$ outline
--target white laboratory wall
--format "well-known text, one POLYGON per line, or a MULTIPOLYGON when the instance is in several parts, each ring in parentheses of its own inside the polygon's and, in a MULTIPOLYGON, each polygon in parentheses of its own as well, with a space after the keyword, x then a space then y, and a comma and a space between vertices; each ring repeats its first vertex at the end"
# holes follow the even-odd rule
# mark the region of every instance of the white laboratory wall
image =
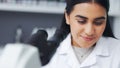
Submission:
POLYGON ((116 37, 120 39, 120 17, 115 17, 113 24, 114 24, 113 27, 113 31, 116 37))
POLYGON ((119 13, 120 9, 120 0, 110 0, 110 13, 109 14, 114 17, 114 21, 112 22, 113 26, 112 24, 113 28, 113 31, 115 36, 120 39, 120 11, 119 13))

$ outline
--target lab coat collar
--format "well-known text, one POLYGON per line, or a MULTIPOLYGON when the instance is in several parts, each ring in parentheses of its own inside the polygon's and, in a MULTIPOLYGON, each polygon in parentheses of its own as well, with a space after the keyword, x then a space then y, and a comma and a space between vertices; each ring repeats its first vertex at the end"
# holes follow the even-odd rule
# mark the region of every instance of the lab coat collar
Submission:
POLYGON ((107 43, 110 43, 106 40, 108 40, 107 37, 103 37, 103 35, 98 41, 96 44, 95 49, 94 47, 93 53, 94 51, 96 55, 99 56, 106 56, 106 57, 110 55, 109 44, 107 43))
MULTIPOLYGON (((107 38, 106 38, 102 36, 98 41, 95 46, 95 47, 93 51, 96 55, 103 56, 109 56, 109 50, 108 43, 110 42, 107 42, 107 38), (105 41, 106 41, 106 42, 105 43, 105 41)), ((64 41, 60 44, 59 53, 60 54, 67 54, 69 50, 69 49, 71 46, 71 34, 68 34, 68 35, 65 40, 62 40, 64 41)))
POLYGON ((63 43, 62 41, 60 45, 58 52, 59 50, 59 54, 67 54, 69 50, 69 49, 71 46, 71 34, 68 34, 68 35, 64 41, 63 39, 63 43))
POLYGON ((65 40, 64 39, 62 43, 61 43, 58 51, 60 52, 57 52, 61 55, 67 55, 68 63, 72 68, 74 68, 85 67, 90 66, 96 63, 97 61, 96 60, 97 56, 107 56, 105 57, 109 56, 109 50, 107 46, 108 45, 107 42, 105 42, 107 39, 103 37, 100 38, 98 42, 97 42, 95 47, 91 54, 90 54, 82 64, 79 64, 79 62, 74 54, 74 52, 71 45, 71 34, 69 34, 65 40))

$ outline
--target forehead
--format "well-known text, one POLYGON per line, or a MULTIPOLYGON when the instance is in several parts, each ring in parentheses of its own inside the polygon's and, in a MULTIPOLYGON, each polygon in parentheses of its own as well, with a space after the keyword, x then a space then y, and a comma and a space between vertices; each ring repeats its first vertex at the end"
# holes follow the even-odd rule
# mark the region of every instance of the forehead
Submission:
POLYGON ((101 16, 106 16, 107 15, 106 12, 105 8, 99 5, 100 4, 92 3, 79 3, 81 4, 76 4, 73 9, 71 13, 71 15, 80 15, 88 17, 95 18, 101 16))

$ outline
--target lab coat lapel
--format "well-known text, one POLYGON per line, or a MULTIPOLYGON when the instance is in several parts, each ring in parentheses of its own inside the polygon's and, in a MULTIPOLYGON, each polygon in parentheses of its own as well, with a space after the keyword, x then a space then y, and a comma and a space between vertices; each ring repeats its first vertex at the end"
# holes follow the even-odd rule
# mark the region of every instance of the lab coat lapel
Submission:
POLYGON ((83 64, 82 62, 80 67, 85 67, 94 66, 92 65, 96 64, 96 57, 94 53, 91 53, 85 60, 84 62, 83 60, 83 64))
POLYGON ((70 47, 67 55, 67 63, 70 68, 80 68, 80 64, 78 60, 75 55, 73 50, 72 47, 70 47))
POLYGON ((76 57, 72 48, 71 41, 71 37, 70 33, 67 37, 60 45, 61 46, 59 50, 59 54, 63 56, 64 54, 65 59, 66 57, 65 64, 67 64, 68 68, 80 68, 80 65, 76 57))
POLYGON ((92 52, 81 65, 80 67, 87 67, 95 65, 97 62, 97 57, 100 56, 108 57, 109 55, 109 50, 107 45, 109 44, 107 42, 103 43, 103 41, 107 40, 103 37, 101 37, 98 42, 97 42, 95 47, 92 52))
POLYGON ((97 43, 95 48, 94 51, 97 56, 105 56, 106 57, 110 55, 109 44, 110 43, 105 40, 109 40, 107 38, 103 37, 101 37, 97 43), (106 42, 105 43, 105 41, 106 41, 106 42), (104 42, 104 43, 103 44, 103 42, 104 42))

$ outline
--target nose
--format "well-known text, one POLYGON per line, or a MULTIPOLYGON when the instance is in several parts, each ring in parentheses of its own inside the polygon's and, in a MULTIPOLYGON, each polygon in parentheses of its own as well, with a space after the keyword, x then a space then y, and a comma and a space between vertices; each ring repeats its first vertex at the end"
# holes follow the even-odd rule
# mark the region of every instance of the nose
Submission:
POLYGON ((93 36, 95 32, 95 28, 94 28, 93 24, 87 24, 87 26, 85 26, 85 34, 89 36, 93 36))

